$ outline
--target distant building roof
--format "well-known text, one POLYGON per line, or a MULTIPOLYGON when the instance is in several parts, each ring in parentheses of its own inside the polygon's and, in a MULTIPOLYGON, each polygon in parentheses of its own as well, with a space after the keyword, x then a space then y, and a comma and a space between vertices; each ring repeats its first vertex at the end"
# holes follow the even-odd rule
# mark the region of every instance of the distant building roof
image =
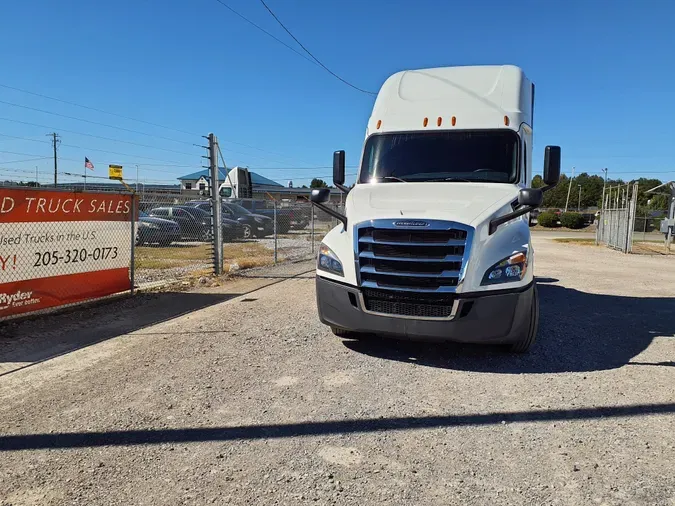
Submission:
MULTIPOLYGON (((259 186, 265 186, 284 187, 281 184, 250 170, 252 184, 259 186)), ((210 180, 209 168, 176 178, 182 181, 183 180, 198 180, 203 177, 207 180, 210 180)), ((219 178, 222 183, 226 179, 230 169, 226 169, 221 167, 219 169, 219 178)))

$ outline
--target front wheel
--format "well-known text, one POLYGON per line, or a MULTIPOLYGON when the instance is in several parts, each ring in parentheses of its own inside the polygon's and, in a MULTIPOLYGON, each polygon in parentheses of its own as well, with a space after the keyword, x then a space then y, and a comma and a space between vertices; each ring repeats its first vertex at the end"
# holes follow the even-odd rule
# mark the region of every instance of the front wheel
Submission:
POLYGON ((252 230, 250 226, 248 225, 244 225, 243 236, 244 239, 250 239, 252 236, 252 230))
POLYGON ((529 322, 527 333, 518 340, 510 345, 509 350, 514 353, 526 353, 534 343, 536 339, 538 329, 539 311, 539 301, 536 283, 533 288, 533 294, 529 322))

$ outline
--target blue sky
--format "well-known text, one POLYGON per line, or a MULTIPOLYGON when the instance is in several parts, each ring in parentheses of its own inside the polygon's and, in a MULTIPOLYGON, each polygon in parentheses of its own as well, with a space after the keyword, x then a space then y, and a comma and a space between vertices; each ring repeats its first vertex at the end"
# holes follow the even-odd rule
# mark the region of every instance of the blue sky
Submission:
MULTIPOLYGON (((37 164, 43 182, 53 169, 51 160, 19 161, 51 155, 47 132, 58 131, 62 138, 60 170, 82 174, 84 155, 96 164, 95 174, 105 176, 107 163, 124 163, 127 178, 134 179, 137 163, 142 181, 170 181, 199 167, 203 151, 191 145, 205 142, 197 134, 217 133, 228 165, 243 164, 281 182, 308 183, 308 177, 330 175, 330 169, 280 170, 285 168, 330 166, 334 149, 346 149, 348 166, 357 164, 373 97, 356 92, 240 19, 214 0, 118 0, 114 2, 34 0, 4 4, 0 18, 0 83, 181 130, 160 128, 0 87, 0 178, 30 179, 37 164), (6 102, 119 127, 116 129, 10 105, 6 102)), ((671 144, 675 138, 675 100, 672 95, 675 3, 655 0, 641 2, 600 0, 558 2, 520 1, 445 2, 438 0, 322 0, 268 0, 268 4, 303 43, 330 68, 359 87, 376 91, 388 75, 403 69, 451 65, 512 63, 521 66, 537 86, 535 117, 535 159, 540 167, 545 144, 562 145, 564 169, 596 173, 608 166, 610 177, 654 176, 664 180, 675 179, 671 144)), ((222 0, 293 47, 294 43, 256 0, 222 0)))

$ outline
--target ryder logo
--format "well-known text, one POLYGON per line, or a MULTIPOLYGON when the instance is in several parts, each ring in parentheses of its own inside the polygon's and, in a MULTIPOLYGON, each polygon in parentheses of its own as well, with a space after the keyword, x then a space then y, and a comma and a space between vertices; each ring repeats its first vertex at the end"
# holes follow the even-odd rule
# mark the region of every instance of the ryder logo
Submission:
POLYGON ((27 304, 31 304, 39 302, 39 299, 33 301, 32 296, 33 292, 22 292, 20 290, 13 294, 4 293, 0 293, 0 311, 8 308, 13 307, 21 306, 27 304))

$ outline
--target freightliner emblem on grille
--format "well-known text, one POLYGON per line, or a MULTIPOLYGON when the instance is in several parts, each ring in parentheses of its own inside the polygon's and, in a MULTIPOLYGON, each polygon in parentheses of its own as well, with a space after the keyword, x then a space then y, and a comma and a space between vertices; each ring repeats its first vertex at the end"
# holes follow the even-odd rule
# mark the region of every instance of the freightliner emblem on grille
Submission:
POLYGON ((395 223, 393 224, 398 227, 425 227, 429 225, 429 223, 425 221, 409 220, 401 220, 393 222, 395 223))

